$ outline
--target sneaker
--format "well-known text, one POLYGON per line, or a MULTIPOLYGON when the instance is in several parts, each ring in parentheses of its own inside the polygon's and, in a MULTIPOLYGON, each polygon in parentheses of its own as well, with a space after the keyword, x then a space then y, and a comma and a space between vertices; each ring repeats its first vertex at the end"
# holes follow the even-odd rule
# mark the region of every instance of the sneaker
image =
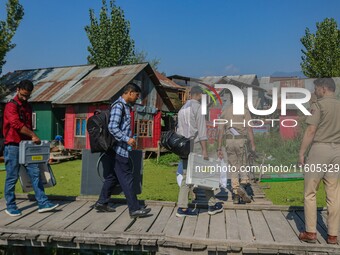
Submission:
POLYGON ((221 203, 217 203, 213 206, 209 206, 208 209, 208 213, 209 215, 213 215, 223 211, 223 204, 221 203))
POLYGON ((100 212, 114 212, 116 211, 115 208, 107 204, 103 204, 96 202, 94 206, 95 209, 100 212))
POLYGON ((5 211, 9 216, 16 217, 21 215, 22 214, 20 210, 16 208, 17 209, 11 209, 7 208, 5 211))
POLYGON ((141 209, 131 212, 130 213, 130 217, 133 218, 145 217, 148 216, 149 212, 150 214, 151 208, 139 208, 141 209))
POLYGON ((193 210, 189 208, 178 208, 177 213, 176 211, 176 216, 179 217, 194 217, 198 215, 197 211, 195 210, 193 210))
POLYGON ((251 199, 248 195, 245 189, 241 186, 237 188, 237 193, 242 199, 245 203, 251 203, 251 199))
POLYGON ((47 202, 47 203, 43 205, 39 205, 38 213, 39 211, 39 213, 46 212, 53 210, 59 206, 59 204, 55 204, 50 202, 47 202))
POLYGON ((234 194, 233 197, 233 204, 239 204, 240 200, 239 202, 240 198, 238 194, 234 194))

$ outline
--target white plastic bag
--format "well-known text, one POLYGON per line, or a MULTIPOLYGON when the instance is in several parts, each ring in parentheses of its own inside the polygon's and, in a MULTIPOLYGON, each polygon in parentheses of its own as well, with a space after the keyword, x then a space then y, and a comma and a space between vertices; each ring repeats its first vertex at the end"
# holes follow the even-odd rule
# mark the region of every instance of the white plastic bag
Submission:
POLYGON ((225 162, 223 158, 221 161, 221 168, 222 170, 220 176, 220 187, 225 188, 227 188, 227 175, 228 163, 225 162))

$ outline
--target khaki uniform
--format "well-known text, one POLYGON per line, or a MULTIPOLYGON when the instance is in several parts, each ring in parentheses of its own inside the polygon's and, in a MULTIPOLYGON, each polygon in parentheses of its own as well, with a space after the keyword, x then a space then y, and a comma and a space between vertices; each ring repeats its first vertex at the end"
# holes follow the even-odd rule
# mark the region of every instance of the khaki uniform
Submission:
POLYGON ((240 166, 246 165, 246 161, 245 148, 247 141, 247 123, 251 118, 248 108, 245 109, 245 115, 233 115, 233 106, 229 106, 222 112, 221 119, 225 119, 229 122, 225 125, 220 125, 218 129, 222 129, 223 133, 226 134, 226 147, 227 159, 230 165, 236 167, 237 172, 231 172, 231 183, 233 191, 236 195, 241 181, 241 184, 245 184, 249 183, 249 175, 245 172, 240 172, 240 166), (230 128, 233 128, 234 133, 233 135, 230 128), (235 130, 239 134, 235 136, 235 130))
POLYGON ((328 235, 337 236, 340 222, 340 185, 339 181, 340 147, 340 102, 335 97, 325 96, 311 106, 311 111, 312 115, 306 118, 306 123, 317 127, 313 142, 307 158, 305 166, 304 193, 304 208, 306 227, 306 232, 316 232, 317 216, 316 194, 321 180, 323 180, 325 186, 328 215, 327 219, 328 231, 328 235), (335 170, 337 166, 338 171, 335 170))
MULTIPOLYGON (((192 99, 187 101, 185 105, 181 108, 178 114, 178 126, 177 133, 186 137, 187 138, 195 138, 193 147, 192 151, 199 154, 202 154, 202 150, 201 148, 200 141, 207 140, 207 133, 205 117, 201 113, 201 104, 196 100, 192 99)), ((188 208, 188 197, 192 187, 187 185, 186 184, 186 172, 188 160, 183 158, 183 176, 178 197, 178 208, 188 208)), ((208 201, 208 206, 215 206, 216 201, 213 190, 205 190, 205 194, 208 201)))

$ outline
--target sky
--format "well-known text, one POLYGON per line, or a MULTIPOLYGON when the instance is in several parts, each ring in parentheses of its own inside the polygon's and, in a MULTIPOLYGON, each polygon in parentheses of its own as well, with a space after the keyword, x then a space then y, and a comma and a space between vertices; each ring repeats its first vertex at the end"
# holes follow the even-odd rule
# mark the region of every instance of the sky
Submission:
MULTIPOLYGON (((300 65, 303 47, 300 41, 307 27, 314 33, 316 29, 316 22, 320 22, 327 18, 335 18, 340 27, 340 0, 233 0, 116 0, 116 5, 120 6, 124 11, 126 19, 130 21, 131 28, 130 35, 135 42, 135 49, 147 52, 150 59, 156 58, 160 59, 159 70, 169 75, 176 74, 193 77, 198 77, 212 75, 227 75, 256 74, 260 77, 279 72, 289 73, 301 71, 300 65)), ((8 53, 2 74, 16 70, 78 65, 87 64, 88 48, 89 43, 84 28, 89 22, 89 9, 93 8, 98 18, 102 0, 19 0, 25 10, 25 15, 13 39, 16 47, 8 53)), ((0 21, 5 19, 5 5, 8 0, 0 0, 0 21)))

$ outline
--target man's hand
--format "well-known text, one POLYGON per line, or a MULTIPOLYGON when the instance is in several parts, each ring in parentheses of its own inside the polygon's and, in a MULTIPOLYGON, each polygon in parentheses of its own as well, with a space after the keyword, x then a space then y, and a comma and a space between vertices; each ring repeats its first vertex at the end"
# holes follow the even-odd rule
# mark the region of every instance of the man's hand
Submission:
POLYGON ((128 142, 126 143, 131 146, 135 146, 136 144, 136 142, 134 138, 129 138, 128 142))
POLYGON ((36 144, 40 144, 41 142, 40 138, 36 135, 33 135, 32 137, 32 141, 36 144))
POLYGON ((222 149, 218 149, 217 151, 217 155, 219 159, 223 159, 224 156, 223 153, 222 149))
POLYGON ((202 150, 202 155, 204 160, 209 160, 209 158, 208 154, 206 150, 204 150, 203 152, 202 150))
POLYGON ((299 155, 298 164, 299 168, 300 167, 304 166, 305 162, 304 163, 305 160, 304 155, 299 155))

